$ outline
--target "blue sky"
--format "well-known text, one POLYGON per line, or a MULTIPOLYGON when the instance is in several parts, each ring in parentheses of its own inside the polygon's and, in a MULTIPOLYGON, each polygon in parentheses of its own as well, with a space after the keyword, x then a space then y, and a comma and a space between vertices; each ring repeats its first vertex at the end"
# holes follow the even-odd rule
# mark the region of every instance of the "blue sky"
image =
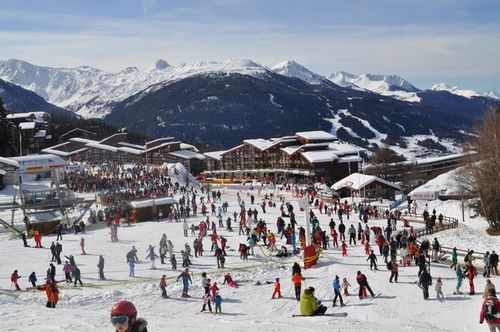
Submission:
POLYGON ((324 76, 337 71, 356 73, 397 74, 407 79, 418 87, 425 88, 442 81, 465 88, 500 91, 500 18, 500 1, 430 0, 415 1, 355 0, 348 1, 320 0, 297 1, 293 0, 208 0, 204 1, 184 0, 98 0, 75 1, 37 0, 0 0, 0 59, 18 58, 35 64, 57 67, 72 67, 88 65, 111 71, 118 71, 128 66, 147 67, 160 57, 172 64, 210 60, 223 61, 232 58, 246 58, 267 66, 291 59, 324 76))

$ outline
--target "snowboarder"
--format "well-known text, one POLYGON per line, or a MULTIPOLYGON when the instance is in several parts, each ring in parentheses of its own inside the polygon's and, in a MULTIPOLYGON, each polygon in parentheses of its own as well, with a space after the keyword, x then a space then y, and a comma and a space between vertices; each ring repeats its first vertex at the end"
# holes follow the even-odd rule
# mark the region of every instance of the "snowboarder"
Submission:
POLYGON ((321 305, 321 301, 318 301, 314 295, 314 291, 315 291, 314 287, 307 287, 302 294, 300 302, 300 311, 301 315, 306 316, 319 316, 324 315, 327 309, 326 306, 321 305))

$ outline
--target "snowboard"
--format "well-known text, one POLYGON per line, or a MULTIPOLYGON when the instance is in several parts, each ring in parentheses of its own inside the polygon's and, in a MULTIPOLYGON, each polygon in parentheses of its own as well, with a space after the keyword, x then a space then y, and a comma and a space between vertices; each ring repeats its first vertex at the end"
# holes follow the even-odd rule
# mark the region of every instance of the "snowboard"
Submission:
POLYGON ((322 317, 326 316, 331 317, 346 317, 348 315, 347 312, 341 312, 337 313, 325 313, 324 315, 318 316, 309 316, 297 314, 292 315, 292 317, 322 317))

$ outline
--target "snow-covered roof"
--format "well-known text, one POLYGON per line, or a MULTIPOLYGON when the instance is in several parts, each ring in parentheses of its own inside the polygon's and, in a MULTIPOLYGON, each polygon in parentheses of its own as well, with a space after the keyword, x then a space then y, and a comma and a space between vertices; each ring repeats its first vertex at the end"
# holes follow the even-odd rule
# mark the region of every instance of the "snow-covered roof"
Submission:
POLYGON ((10 120, 15 119, 20 119, 29 117, 33 115, 34 115, 37 121, 43 121, 45 116, 48 113, 44 112, 21 112, 23 113, 19 113, 9 114, 5 117, 10 120))
POLYGON ((282 150, 289 155, 291 155, 297 152, 301 147, 300 145, 292 145, 294 146, 290 146, 282 148, 280 149, 282 150))
POLYGON ((458 168, 442 174, 430 180, 424 184, 416 188, 408 194, 412 197, 427 193, 433 193, 438 192, 444 195, 460 195, 461 192, 457 184, 455 179, 457 175, 463 168, 463 167, 458 168))
POLYGON ((2 163, 18 168, 20 167, 20 163, 15 160, 9 158, 1 157, 0 158, 0 163, 2 163))
POLYGON ((162 137, 164 138, 160 138, 147 142, 146 141, 146 145, 148 145, 161 141, 171 141, 175 139, 174 137, 162 137))
POLYGON ((98 149, 103 150, 114 152, 118 151, 117 150, 117 148, 113 146, 98 143, 92 142, 90 142, 86 144, 87 147, 94 148, 98 149))
POLYGON ((260 138, 256 139, 249 139, 242 141, 245 143, 252 145, 261 150, 263 150, 272 145, 274 143, 269 140, 268 140, 260 138))
POLYGON ((236 146, 230 149, 226 150, 221 153, 221 155, 223 155, 238 149, 244 146, 244 144, 243 144, 236 146))
POLYGON ((476 152, 474 151, 467 151, 469 152, 448 155, 435 157, 423 158, 409 161, 405 161, 397 164, 404 164, 421 165, 435 163, 458 159, 462 158, 466 156, 476 154, 476 152))
POLYGON ((340 180, 332 185, 330 189, 337 190, 344 188, 350 188, 355 190, 359 190, 363 188, 373 182, 377 181, 393 188, 397 190, 401 190, 401 187, 393 183, 377 177, 376 176, 357 173, 354 173, 340 180))
POLYGON ((180 150, 176 151, 170 152, 168 154, 173 156, 185 159, 195 159, 204 160, 207 158, 202 154, 200 154, 193 151, 187 150, 180 150))
POLYGON ((305 132, 297 132, 296 135, 306 139, 309 140, 334 140, 338 138, 331 134, 324 131, 307 131, 305 132))
POLYGON ((130 201, 129 204, 134 208, 141 208, 153 206, 153 205, 158 206, 170 204, 176 204, 177 202, 174 198, 168 197, 163 197, 163 198, 134 201, 130 201))
POLYGON ((355 154, 359 153, 358 152, 364 150, 360 148, 351 144, 339 141, 334 141, 336 142, 330 142, 329 145, 330 148, 335 150, 338 155, 355 154))
POLYGON ((74 138, 70 138, 69 141, 72 141, 82 143, 98 143, 98 141, 94 140, 87 139, 83 138, 75 137, 74 138))
POLYGON ((83 152, 87 150, 87 148, 85 147, 77 150, 69 151, 64 151, 56 149, 53 147, 50 148, 46 148, 41 150, 41 152, 49 154, 52 154, 57 155, 62 157, 66 157, 83 152))
POLYGON ((356 155, 350 155, 346 156, 339 156, 338 163, 354 162, 358 162, 362 161, 362 158, 356 155))
POLYGON ((219 160, 220 162, 222 154, 223 154, 227 151, 226 150, 222 150, 220 151, 216 151, 208 152, 204 153, 204 155, 213 159, 219 160))
POLYGON ((136 155, 141 155, 139 154, 145 153, 145 150, 132 148, 130 147, 120 147, 116 149, 118 150, 117 151, 123 152, 136 155))
POLYGON ((142 150, 144 150, 145 147, 142 145, 134 144, 126 142, 119 142, 118 145, 119 145, 132 148, 142 150))
POLYGON ((180 145, 180 149, 183 150, 192 150, 196 152, 199 152, 199 150, 193 145, 185 143, 181 143, 180 145))
POLYGON ((337 159, 338 159, 338 157, 333 150, 317 150, 315 151, 311 151, 301 152, 301 155, 310 162, 313 163, 332 162, 337 159))
POLYGON ((24 156, 12 157, 12 159, 20 163, 27 163, 37 161, 46 161, 50 163, 59 163, 66 164, 66 161, 65 161, 58 156, 51 154, 32 154, 30 155, 24 156))
POLYGON ((175 144, 179 144, 182 142, 178 141, 174 141, 170 142, 166 142, 159 145, 148 148, 146 151, 151 151, 163 148, 170 145, 175 144))
POLYGON ((46 135, 46 130, 40 130, 38 131, 37 131, 33 137, 36 138, 44 138, 46 135))
POLYGON ((22 122, 19 124, 19 128, 22 130, 27 130, 34 129, 36 124, 35 122, 22 122))

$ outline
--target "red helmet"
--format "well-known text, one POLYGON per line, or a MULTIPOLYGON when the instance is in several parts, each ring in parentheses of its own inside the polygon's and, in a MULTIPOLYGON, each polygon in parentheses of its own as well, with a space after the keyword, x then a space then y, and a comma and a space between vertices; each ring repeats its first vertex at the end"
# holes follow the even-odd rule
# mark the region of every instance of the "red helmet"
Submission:
POLYGON ((115 303, 111 309, 111 316, 126 315, 131 319, 131 321, 136 319, 137 313, 136 306, 135 308, 134 304, 126 300, 123 300, 116 303, 115 303))

